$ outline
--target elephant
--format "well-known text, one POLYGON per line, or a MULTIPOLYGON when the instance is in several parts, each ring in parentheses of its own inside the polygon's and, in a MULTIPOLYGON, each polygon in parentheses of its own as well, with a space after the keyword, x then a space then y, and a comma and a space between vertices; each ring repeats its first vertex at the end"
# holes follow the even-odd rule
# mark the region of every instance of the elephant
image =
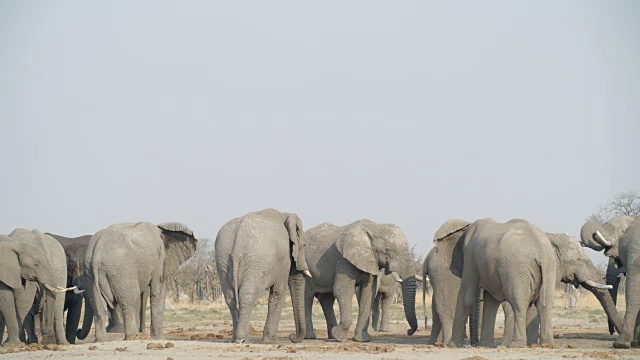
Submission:
MULTIPOLYGON (((432 297, 432 329, 428 343, 433 345, 441 335, 443 344, 448 344, 451 339, 451 335, 456 307, 455 299, 457 299, 460 287, 462 274, 460 270, 463 266, 454 264, 462 264, 463 258, 462 249, 464 240, 463 235, 471 223, 463 220, 451 219, 441 225, 434 235, 434 246, 427 255, 423 264, 423 278, 429 278, 433 292, 432 297)), ((426 287, 423 287, 423 303, 426 309, 426 287)))
POLYGON ((407 240, 399 227, 393 224, 380 224, 367 220, 360 220, 345 226, 338 226, 324 223, 308 230, 307 235, 309 242, 307 253, 308 266, 312 276, 307 281, 305 292, 305 308, 307 315, 307 326, 306 338, 315 339, 311 314, 314 296, 318 298, 326 317, 329 337, 341 342, 347 340, 347 333, 353 321, 352 308, 352 299, 358 285, 358 296, 359 312, 353 341, 364 342, 373 340, 367 331, 378 274, 383 268, 386 275, 391 274, 395 280, 402 283, 403 304, 406 317, 410 326, 407 335, 412 335, 418 327, 415 309, 416 280, 412 257, 407 240), (333 312, 333 300, 338 299, 341 320, 338 325, 333 312))
POLYGON ((606 276, 607 284, 613 285, 612 294, 613 298, 617 298, 617 288, 619 284, 619 273, 626 273, 626 310, 620 335, 612 345, 617 348, 627 348, 640 346, 640 318, 638 314, 640 310, 640 265, 640 217, 626 216, 617 216, 603 224, 595 222, 586 222, 581 229, 581 238, 583 245, 598 251, 604 250, 604 254, 610 258, 606 276))
POLYGON ((265 291, 269 291, 268 313, 263 332, 262 343, 276 343, 279 321, 286 294, 287 284, 291 295, 296 333, 288 335, 291 342, 298 343, 302 341, 305 333, 305 312, 303 304, 305 277, 310 275, 305 258, 306 237, 300 217, 293 213, 286 213, 273 209, 264 209, 235 218, 224 224, 217 234, 215 244, 215 259, 222 291, 231 314, 233 325, 233 341, 237 343, 248 342, 251 313, 257 300, 265 291))
MULTIPOLYGON (((599 270, 595 266, 574 237, 567 234, 553 233, 546 233, 553 246, 556 253, 557 268, 556 279, 568 285, 576 287, 581 286, 591 292, 598 300, 608 316, 612 321, 612 326, 618 331, 622 331, 622 323, 609 290, 612 286, 599 284, 600 278, 599 270)), ((535 344, 538 340, 539 322, 538 314, 533 306, 527 311, 527 345, 535 344)), ((502 345, 508 346, 513 336, 513 311, 507 303, 503 303, 503 308, 505 315, 505 330, 502 345)))
MULTIPOLYGON (((44 233, 54 238, 62 245, 66 256, 67 266, 67 287, 79 286, 84 275, 84 259, 88 245, 92 235, 86 235, 73 238, 68 238, 63 236, 50 233, 44 233)), ((67 313, 65 328, 66 338, 70 344, 75 344, 84 298, 84 294, 73 291, 68 291, 65 296, 64 309, 67 313)), ((83 324, 91 324, 90 311, 85 311, 83 324)))
POLYGON ((391 274, 385 276, 384 271, 380 271, 377 277, 377 285, 376 287, 377 291, 374 298, 372 306, 372 326, 374 331, 385 332, 389 332, 390 308, 399 283, 391 274))
MULTIPOLYGON (((137 320, 139 314, 142 294, 149 286, 151 307, 151 337, 155 339, 163 338, 163 317, 165 298, 164 282, 165 274, 172 271, 194 255, 198 242, 191 229, 182 223, 172 222, 157 225, 147 222, 115 224, 99 231, 90 239, 84 260, 85 275, 83 279, 83 287, 86 291, 85 298, 89 304, 84 310, 90 312, 89 316, 95 320, 96 342, 103 342, 106 337, 107 310, 122 306, 125 330, 125 340, 132 340, 138 331, 137 320)), ((78 331, 78 338, 84 339, 89 332, 91 324, 83 324, 83 328, 78 331)))
MULTIPOLYGON (((50 253, 40 237, 41 232, 18 229, 10 236, 0 235, 0 340, 2 339, 5 326, 7 327, 8 337, 4 344, 19 344, 27 341, 24 336, 25 322, 33 321, 31 312, 37 292, 43 293, 49 301, 46 323, 47 327, 43 329, 43 333, 50 337, 54 323, 55 300, 58 294, 67 290, 58 286, 56 276, 57 269, 52 264, 51 260, 57 261, 50 253)), ((31 326, 28 342, 38 342, 32 327, 31 326)), ((53 339, 58 340, 58 333, 53 339)), ((64 345, 64 340, 58 342, 64 345)), ((45 243, 49 242, 45 239, 45 243)))
MULTIPOLYGON (((470 314, 480 289, 484 291, 483 318, 480 345, 493 346, 496 313, 501 302, 506 301, 510 304, 514 312, 514 334, 510 347, 526 347, 526 314, 530 305, 534 303, 540 315, 541 345, 553 344, 552 310, 554 301, 556 280, 556 253, 547 235, 537 227, 521 219, 515 219, 503 224, 498 223, 492 219, 480 219, 471 224, 464 234, 462 274, 461 285, 457 300, 451 339, 447 346, 458 347, 463 345, 466 320, 470 314)), ((474 324, 478 324, 477 315, 474 324)))
POLYGON ((24 325, 30 339, 36 340, 35 332, 34 319, 35 314, 42 312, 43 319, 42 324, 43 343, 69 344, 66 338, 64 328, 64 306, 67 281, 67 272, 66 257, 63 249, 59 242, 52 237, 37 230, 31 230, 19 228, 9 234, 9 237, 16 241, 31 243, 41 247, 44 251, 52 267, 53 272, 50 275, 51 281, 51 285, 59 290, 51 291, 38 290, 32 304, 34 304, 26 318, 24 325), (46 296, 44 301, 39 297, 46 296))

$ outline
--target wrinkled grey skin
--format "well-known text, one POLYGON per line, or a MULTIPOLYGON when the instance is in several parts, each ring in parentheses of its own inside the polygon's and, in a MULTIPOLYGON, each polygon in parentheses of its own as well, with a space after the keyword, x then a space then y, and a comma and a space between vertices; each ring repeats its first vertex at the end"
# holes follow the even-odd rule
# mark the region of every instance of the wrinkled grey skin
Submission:
POLYGON ((466 230, 463 250, 464 258, 461 285, 457 300, 452 336, 448 346, 457 347, 464 345, 465 323, 472 310, 480 288, 484 289, 483 316, 480 345, 494 346, 495 317, 501 302, 506 301, 510 304, 514 312, 514 334, 510 347, 526 347, 526 315, 530 304, 534 303, 540 315, 541 341, 543 345, 553 343, 552 310, 555 295, 556 271, 555 251, 547 235, 538 228, 524 220, 517 218, 501 225, 492 219, 482 219, 475 222, 466 230))
POLYGON ((385 275, 383 270, 377 275, 377 291, 374 298, 372 306, 372 312, 371 316, 372 320, 372 327, 374 331, 385 332, 389 332, 390 307, 399 284, 393 277, 391 274, 385 275))
MULTIPOLYGON (((91 235, 87 235, 74 238, 69 238, 54 234, 46 233, 57 240, 62 246, 65 253, 67 264, 67 278, 66 287, 69 288, 75 286, 81 287, 81 279, 84 275, 84 259, 91 235)), ((67 313, 65 328, 66 338, 70 344, 75 344, 84 298, 84 294, 77 294, 72 291, 67 291, 65 296, 64 309, 67 313)), ((89 325, 92 321, 88 315, 93 312, 86 311, 84 322, 89 325)))
POLYGON ((618 273, 626 271, 626 310, 620 335, 614 343, 615 348, 627 348, 640 346, 640 323, 637 323, 640 306, 640 271, 640 217, 624 216, 616 216, 604 224, 593 222, 586 222, 581 229, 581 237, 583 245, 598 251, 604 250, 604 254, 611 259, 607 271, 607 283, 614 286, 613 293, 615 299, 619 282, 618 273), (597 232, 610 244, 605 245, 598 241, 597 232))
MULTIPOLYGON (((428 343, 434 345, 440 336, 442 344, 448 344, 451 339, 453 324, 456 308, 456 301, 461 284, 464 240, 463 235, 471 223, 463 220, 453 219, 444 223, 436 232, 434 236, 434 246, 425 259, 423 266, 423 278, 429 277, 432 289, 432 330, 428 343)), ((423 289, 423 304, 426 308, 426 285, 423 289)))
POLYGON ((359 312, 353 340, 361 342, 371 341, 371 337, 368 333, 368 324, 371 312, 371 305, 375 294, 376 278, 381 269, 385 269, 385 273, 397 273, 403 281, 403 297, 405 314, 410 326, 409 335, 413 334, 417 328, 415 305, 416 279, 408 243, 403 233, 395 224, 378 224, 368 220, 361 220, 345 226, 337 226, 329 224, 322 224, 306 231, 309 242, 306 253, 309 269, 313 277, 307 280, 305 295, 305 307, 307 314, 307 329, 306 338, 315 338, 311 314, 314 295, 318 298, 324 311, 330 338, 342 341, 347 340, 347 333, 353 321, 352 308, 352 298, 358 285, 358 294, 359 312), (332 306, 334 298, 338 300, 341 319, 337 325, 332 306))
MULTIPOLYGON (((151 310, 151 337, 155 339, 163 338, 163 317, 165 298, 164 284, 165 272, 172 271, 194 255, 197 244, 197 240, 189 228, 179 223, 166 223, 158 225, 144 222, 136 223, 115 224, 96 233, 90 240, 84 260, 85 276, 83 280, 83 287, 88 305, 85 310, 92 312, 91 316, 95 319, 96 341, 101 342, 106 340, 106 331, 107 311, 118 305, 122 306, 125 330, 125 340, 131 340, 138 332, 137 319, 139 315, 142 293, 148 286, 150 290, 151 310)), ((83 324, 82 330, 78 332, 78 338, 85 338, 90 329, 90 324, 83 324)))
MULTIPOLYGON (((613 323, 614 328, 620 331, 622 328, 622 322, 612 298, 608 290, 597 288, 586 282, 601 283, 602 281, 598 270, 581 247, 579 242, 573 237, 567 234, 546 233, 555 250, 557 266, 556 280, 576 286, 581 286, 593 293, 598 300, 613 323)), ((539 317, 535 307, 531 306, 527 313, 527 345, 530 346, 538 342, 539 324, 539 317)), ((505 330, 502 345, 509 346, 510 342, 513 337, 513 312, 511 308, 507 303, 502 303, 505 314, 505 330)))
MULTIPOLYGON (((35 338, 34 323, 34 316, 42 311, 44 327, 42 325, 43 343, 49 343, 66 344, 70 343, 66 340, 64 329, 64 308, 65 292, 52 292, 41 289, 36 294, 35 301, 36 305, 32 307, 25 321, 25 328, 29 334, 29 338, 35 338), (44 309, 42 309, 40 296, 45 296, 44 305, 44 309)), ((65 288, 67 283, 67 274, 66 257, 63 249, 59 242, 50 236, 42 233, 37 230, 30 230, 17 228, 8 236, 16 241, 27 242, 42 247, 52 267, 53 272, 50 275, 51 282, 49 285, 56 287, 65 288)))
MULTIPOLYGON (((29 321, 30 311, 34 303, 37 288, 43 291, 48 298, 55 299, 55 294, 48 290, 44 289, 44 285, 54 286, 54 269, 49 260, 42 243, 8 237, 0 234, 0 339, 3 338, 5 324, 8 332, 8 337, 4 344, 19 344, 27 341, 24 336, 25 326, 25 321, 29 321)), ((47 320, 48 327, 43 329, 43 332, 51 333, 52 318, 47 320)), ((31 333, 28 342, 38 342, 35 334, 31 333)))
POLYGON ((305 315, 303 301, 305 280, 302 272, 308 270, 305 259, 305 250, 306 238, 300 218, 296 214, 280 212, 274 209, 265 209, 232 219, 221 227, 215 240, 215 255, 217 268, 222 290, 233 320, 233 340, 238 343, 247 342, 249 338, 249 330, 251 313, 258 298, 269 290, 268 316, 264 327, 262 342, 267 343, 276 343, 279 321, 288 285, 292 300, 296 333, 289 336, 290 341, 297 343, 302 341, 305 333, 305 315))

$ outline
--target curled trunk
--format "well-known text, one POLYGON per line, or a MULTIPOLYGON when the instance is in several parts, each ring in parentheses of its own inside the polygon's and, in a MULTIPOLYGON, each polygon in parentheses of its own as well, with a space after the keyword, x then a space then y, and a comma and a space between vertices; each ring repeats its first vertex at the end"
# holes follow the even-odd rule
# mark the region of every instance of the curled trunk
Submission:
POLYGON ((415 301, 417 286, 416 280, 413 275, 404 279, 402 286, 403 304, 405 316, 409 324, 410 328, 406 333, 410 336, 414 334, 418 327, 418 323, 416 315, 415 306, 415 301))
POLYGON ((304 339, 306 332, 306 325, 304 301, 305 283, 304 275, 299 271, 293 271, 293 274, 289 276, 288 283, 292 300, 294 320, 295 324, 296 332, 295 334, 289 334, 289 340, 295 343, 299 343, 304 339))

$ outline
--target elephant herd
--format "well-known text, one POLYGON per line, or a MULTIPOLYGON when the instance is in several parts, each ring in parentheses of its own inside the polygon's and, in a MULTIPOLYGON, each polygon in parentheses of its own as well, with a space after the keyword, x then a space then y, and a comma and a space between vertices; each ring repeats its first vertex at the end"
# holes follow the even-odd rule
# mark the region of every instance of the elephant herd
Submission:
POLYGON ((260 294, 269 291, 268 312, 262 342, 275 343, 286 284, 290 290, 296 332, 288 337, 293 342, 316 338, 312 316, 314 297, 319 301, 326 321, 328 337, 344 342, 353 323, 352 300, 355 295, 358 305, 353 340, 361 342, 372 341, 368 330, 372 312, 374 329, 384 331, 388 328, 389 293, 401 285, 404 310, 409 326, 407 334, 412 335, 418 328, 415 306, 417 281, 429 282, 432 289, 432 309, 433 323, 429 343, 439 342, 452 347, 464 346, 467 321, 472 345, 493 346, 497 310, 501 305, 505 314, 505 334, 501 345, 509 347, 522 347, 538 343, 544 346, 553 344, 553 309, 556 285, 560 282, 583 287, 594 294, 607 314, 611 333, 618 331, 620 335, 613 345, 619 349, 640 345, 640 217, 620 216, 604 224, 588 222, 581 228, 581 242, 567 234, 546 233, 526 220, 514 219, 503 224, 487 218, 471 222, 455 219, 445 222, 435 233, 434 246, 425 259, 421 275, 415 275, 413 261, 408 242, 400 228, 393 224, 380 224, 364 219, 341 227, 326 223, 304 231, 299 216, 268 209, 233 219, 222 226, 215 240, 216 263, 223 293, 233 321, 233 342, 247 342, 251 313, 260 294), (605 285, 582 247, 603 251, 610 259, 605 285), (627 310, 622 322, 616 308, 617 289, 621 273, 627 276, 627 310), (333 310, 336 299, 339 307, 339 322, 333 310))
POLYGON ((86 339, 95 317, 96 341, 104 341, 109 320, 109 330, 125 332, 125 339, 131 339, 140 331, 144 331, 146 301, 151 300, 151 337, 158 338, 163 337, 163 317, 165 297, 163 284, 165 277, 193 255, 198 242, 190 229, 181 223, 166 223, 157 225, 141 222, 111 225, 92 236, 88 235, 75 238, 68 238, 35 230, 17 229, 7 236, 0 234, 0 341, 4 336, 5 325, 7 330, 7 337, 3 345, 39 342, 35 332, 35 316, 39 315, 43 342, 62 344, 75 343, 76 338, 86 339), (82 329, 78 329, 84 301, 85 307, 82 329), (64 323, 64 311, 67 311, 67 319, 64 323))
MULTIPOLYGON (((222 291, 232 319, 234 343, 248 341, 252 311, 259 297, 268 290, 268 312, 262 338, 263 343, 275 343, 282 309, 288 288, 292 300, 295 332, 288 337, 293 343, 316 338, 312 316, 314 298, 319 301, 326 320, 328 338, 345 341, 355 321, 353 341, 370 342, 369 326, 372 321, 374 330, 388 331, 390 300, 400 285, 408 336, 418 329, 415 303, 418 280, 432 288, 432 330, 428 341, 455 347, 464 346, 468 324, 471 345, 493 346, 497 310, 501 305, 505 314, 505 331, 502 346, 522 347, 536 343, 545 345, 553 343, 553 308, 556 285, 560 282, 583 287, 594 294, 607 314, 611 333, 620 332, 614 347, 626 348, 640 344, 640 217, 618 216, 605 223, 588 222, 580 229, 581 242, 566 234, 545 233, 535 225, 519 218, 501 224, 490 218, 471 222, 455 219, 447 221, 435 232, 432 249, 424 261, 422 274, 416 276, 412 253, 406 237, 398 226, 361 220, 342 226, 325 223, 304 231, 299 215, 266 209, 229 220, 220 228, 215 241, 215 260, 222 291), (603 252, 609 259, 605 285, 582 246, 603 252), (618 285, 622 274, 626 274, 626 312, 622 321, 616 308, 618 285), (357 318, 353 317, 352 300, 355 295, 358 305, 357 318), (339 322, 333 310, 336 299, 339 307, 339 322)), ((197 241, 191 229, 180 223, 153 224, 141 222, 111 225, 92 236, 68 238, 35 230, 17 229, 7 236, 0 234, 0 340, 6 326, 8 335, 3 345, 36 342, 35 319, 39 315, 43 342, 70 343, 86 338, 94 322, 96 341, 105 341, 107 332, 124 332, 125 339, 132 339, 145 330, 145 308, 149 300, 151 312, 150 334, 154 338, 163 338, 164 279, 195 254, 197 241), (80 324, 83 302, 85 306, 81 329, 80 324)))

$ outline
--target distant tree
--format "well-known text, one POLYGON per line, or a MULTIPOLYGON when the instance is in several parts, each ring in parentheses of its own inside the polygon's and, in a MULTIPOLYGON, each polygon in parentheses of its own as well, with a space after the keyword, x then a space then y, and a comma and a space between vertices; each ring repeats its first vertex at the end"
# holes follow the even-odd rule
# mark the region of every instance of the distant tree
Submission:
POLYGON ((626 192, 621 192, 614 195, 614 197, 604 204, 600 206, 598 210, 587 218, 586 221, 594 221, 603 223, 615 216, 626 215, 636 216, 640 215, 640 191, 628 191, 626 192))

